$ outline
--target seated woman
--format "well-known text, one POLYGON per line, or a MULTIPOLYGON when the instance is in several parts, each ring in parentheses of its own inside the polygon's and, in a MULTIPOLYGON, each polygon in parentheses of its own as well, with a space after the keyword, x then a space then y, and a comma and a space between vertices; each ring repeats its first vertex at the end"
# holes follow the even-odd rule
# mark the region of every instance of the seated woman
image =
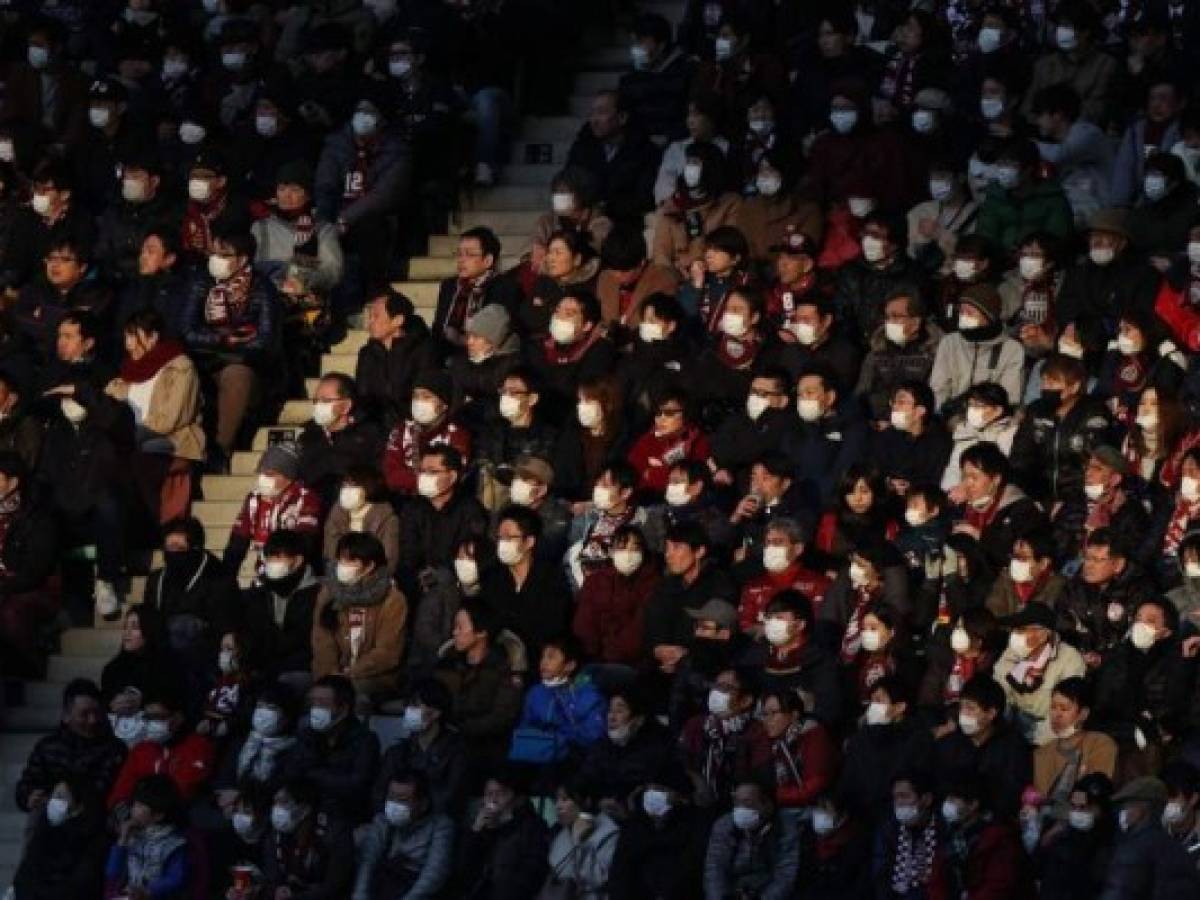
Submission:
POLYGON ((552 833, 549 852, 549 874, 547 884, 556 886, 571 884, 580 900, 600 900, 609 896, 607 890, 610 873, 619 835, 619 824, 598 807, 595 795, 576 777, 570 777, 557 788, 555 809, 558 827, 552 833))
POLYGON ((55 784, 40 815, 33 825, 12 885, 17 897, 32 900, 82 900, 94 896, 103 872, 107 838, 104 826, 103 804, 86 778, 70 777, 55 784))
POLYGON ((335 577, 328 580, 318 598, 312 633, 314 681, 337 673, 351 678, 360 701, 369 705, 392 694, 397 687, 405 643, 408 608, 407 600, 393 581, 382 543, 371 534, 352 532, 342 536, 336 547, 335 577))
POLYGON ((541 273, 551 237, 558 232, 575 231, 582 234, 594 253, 599 253, 603 243, 613 226, 612 222, 602 211, 598 201, 595 180, 591 172, 581 167, 568 165, 553 176, 550 186, 551 211, 544 213, 536 220, 530 242, 530 251, 527 265, 533 277, 541 273))
POLYGON ((848 467, 840 482, 834 507, 822 514, 813 541, 814 549, 827 558, 827 564, 835 566, 846 559, 852 548, 863 541, 878 539, 893 541, 899 533, 899 526, 887 508, 887 496, 884 482, 877 470, 858 462, 848 467))
POLYGON ((305 779, 292 779, 276 791, 270 817, 270 827, 262 843, 261 866, 266 897, 319 896, 342 897, 348 894, 354 879, 355 852, 351 833, 345 822, 336 817, 317 816, 320 798, 317 786, 305 779))
POLYGON ((848 627, 842 650, 842 671, 845 684, 843 692, 847 705, 847 720, 854 721, 868 705, 873 687, 884 677, 892 677, 902 682, 909 691, 915 688, 918 666, 909 649, 912 645, 908 630, 896 609, 885 602, 873 601, 863 612, 856 642, 850 637, 851 627, 848 627))
POLYGON ((768 262, 774 249, 785 243, 790 234, 804 235, 815 246, 820 246, 824 229, 824 217, 819 207, 810 200, 801 199, 797 191, 800 161, 791 149, 777 145, 762 153, 750 166, 755 194, 742 201, 735 217, 735 225, 747 236, 751 258, 755 263, 764 264, 768 262))
POLYGON ((656 398, 656 409, 653 428, 642 434, 631 447, 627 457, 630 464, 640 475, 638 490, 642 502, 651 503, 661 500, 668 487, 672 467, 684 461, 708 463, 710 454, 708 438, 692 417, 691 399, 687 391, 681 388, 672 388, 665 391, 656 398))
POLYGON ((217 412, 216 423, 217 450, 223 455, 220 462, 227 464, 246 414, 254 399, 263 389, 272 390, 278 385, 260 383, 269 375, 271 362, 278 359, 279 335, 278 302, 275 289, 268 279, 255 273, 251 265, 256 249, 256 241, 250 233, 231 224, 214 229, 212 254, 209 258, 207 271, 195 274, 191 285, 183 319, 186 344, 196 356, 197 367, 215 383, 217 412))
POLYGON ((750 287, 739 287, 729 292, 721 306, 723 311, 714 323, 714 329, 708 336, 708 346, 697 359, 689 380, 692 394, 701 407, 701 420, 706 423, 719 421, 731 412, 743 408, 755 371, 768 362, 774 336, 769 332, 762 293, 750 287))
POLYGON ((189 857, 188 843, 181 828, 182 806, 180 797, 172 778, 162 774, 151 774, 141 779, 134 788, 129 818, 122 824, 116 844, 110 850, 106 867, 106 896, 117 896, 163 898, 184 898, 188 888, 193 886, 193 862, 189 857))
POLYGON ((462 418, 473 425, 473 432, 489 419, 494 419, 500 412, 497 399, 502 385, 508 374, 521 364, 521 342, 514 330, 509 312, 500 304, 494 303, 482 308, 465 321, 465 346, 450 357, 447 366, 453 385, 454 396, 460 400, 462 418))
POLYGON ((697 141, 686 147, 683 170, 677 181, 674 193, 659 205, 653 226, 654 240, 651 256, 654 263, 673 269, 685 277, 691 274, 692 264, 703 257, 704 237, 722 225, 733 225, 741 201, 737 194, 729 191, 728 165, 721 151, 713 144, 697 141))
POLYGON ((609 462, 621 454, 629 439, 630 422, 623 417, 619 385, 611 376, 582 379, 576 389, 574 413, 563 426, 555 470, 555 492, 566 499, 573 501, 585 501, 590 498, 591 487, 609 462))
POLYGON ((270 795, 283 783, 296 739, 298 709, 294 692, 281 684, 271 684, 262 688, 256 695, 248 724, 240 723, 230 737, 212 784, 218 806, 228 815, 232 815, 236 803, 251 785, 270 795))
POLYGON ((170 653, 160 619, 148 608, 137 606, 126 612, 119 653, 105 665, 101 675, 101 693, 114 734, 131 747, 143 740, 145 728, 142 715, 144 695, 166 683, 178 689, 180 680, 177 667, 170 653))
POLYGON ((409 415, 396 423, 388 436, 382 459, 382 472, 388 489, 394 494, 409 498, 418 496, 420 460, 433 448, 450 446, 464 458, 470 458, 472 432, 457 421, 452 379, 444 370, 429 369, 414 378, 409 415))
POLYGON ((751 285, 750 254, 749 245, 745 236, 737 227, 721 226, 705 235, 703 255, 689 265, 688 279, 679 287, 677 298, 684 311, 694 320, 693 331, 707 335, 718 335, 722 330, 726 299, 733 290, 751 285))
POLYGON ((165 326, 160 314, 151 309, 133 313, 124 325, 125 358, 118 377, 109 383, 105 391, 115 399, 129 404, 135 422, 137 447, 130 470, 153 523, 162 524, 187 513, 190 506, 193 466, 205 459, 205 435, 203 431, 199 379, 196 369, 181 344, 164 337, 165 326))
POLYGON ((516 310, 515 323, 516 330, 523 340, 539 342, 549 333, 551 315, 558 302, 568 291, 579 290, 591 293, 595 287, 600 265, 599 257, 588 242, 586 236, 575 230, 557 231, 549 237, 544 262, 527 298, 522 301, 516 310))
POLYGON ((598 569, 585 578, 577 596, 572 631, 580 639, 589 658, 612 667, 628 667, 627 673, 631 678, 642 654, 643 612, 661 578, 661 568, 655 555, 649 551, 644 533, 637 526, 625 525, 614 531, 611 555, 613 566, 598 569))
POLYGON ((347 470, 338 494, 338 502, 329 512, 324 526, 323 557, 326 561, 326 571, 334 571, 338 542, 348 533, 365 533, 374 536, 384 548, 388 571, 394 573, 398 554, 399 530, 398 519, 388 498, 382 474, 375 467, 351 466, 347 470))
POLYGON ((1169 339, 1165 328, 1152 312, 1129 309, 1121 314, 1115 346, 1106 351, 1102 359, 1096 392, 1109 398, 1110 409, 1117 423, 1128 427, 1137 416, 1140 394, 1151 388, 1173 394, 1179 390, 1187 373, 1189 361, 1182 350, 1169 339))
POLYGON ((606 375, 612 370, 615 359, 615 348, 601 319, 599 300, 589 291, 572 287, 554 305, 549 325, 549 334, 542 338, 539 347, 530 348, 530 360, 542 379, 543 403, 551 422, 560 424, 567 419, 570 402, 574 397, 581 382, 606 375))

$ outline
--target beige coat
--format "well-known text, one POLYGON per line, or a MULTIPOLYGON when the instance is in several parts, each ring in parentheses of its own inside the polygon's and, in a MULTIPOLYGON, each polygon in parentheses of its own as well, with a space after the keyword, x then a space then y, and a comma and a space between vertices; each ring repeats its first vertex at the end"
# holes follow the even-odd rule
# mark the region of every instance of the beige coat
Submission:
POLYGON ((322 614, 332 599, 324 587, 318 597, 312 632, 313 676, 318 679, 331 674, 344 674, 355 680, 379 678, 399 671, 404 649, 407 614, 407 602, 403 593, 393 584, 382 603, 366 607, 360 646, 354 664, 350 665, 351 655, 350 622, 348 610, 343 609, 336 614, 337 628, 333 632, 321 623, 322 614))
POLYGON ((752 257, 756 260, 767 260, 770 256, 770 247, 783 243, 790 226, 810 237, 816 247, 821 247, 824 231, 824 217, 818 205, 791 195, 770 198, 758 196, 743 200, 734 219, 734 224, 743 232, 749 243, 752 257))
MULTIPOLYGON (((593 212, 580 224, 588 233, 590 246, 598 255, 604 240, 612 229, 613 223, 609 218, 600 213, 593 212)), ((530 243, 544 248, 548 245, 551 236, 560 229, 560 218, 551 211, 542 215, 536 220, 530 243)))
MULTIPOLYGON (((646 269, 634 289, 630 309, 635 312, 642 302, 649 296, 656 293, 663 293, 674 296, 679 285, 679 276, 673 269, 651 263, 646 269)), ((601 317, 603 322, 608 323, 616 322, 620 314, 620 294, 618 282, 615 273, 611 270, 601 270, 597 284, 596 293, 601 305, 601 317)))
MULTIPOLYGON (((149 404, 139 430, 139 441, 155 438, 165 438, 170 442, 175 457, 199 462, 205 458, 205 437, 201 424, 201 398, 198 374, 190 358, 181 354, 165 365, 155 377, 149 404)), ((130 384, 117 377, 109 383, 106 389, 108 395, 122 402, 128 402, 130 384)))
POLYGON ((1065 741, 1056 740, 1037 748, 1033 755, 1033 785, 1044 797, 1050 792, 1056 780, 1066 767, 1068 760, 1060 750, 1060 746, 1083 752, 1076 781, 1087 775, 1098 773, 1113 779, 1116 765, 1117 747, 1112 738, 1103 733, 1086 731, 1065 741))
POLYGON ((1024 694, 1015 690, 1006 677, 1019 660, 1012 650, 1007 648, 996 663, 993 672, 993 677, 1003 688, 1010 706, 1030 719, 1037 726, 1026 731, 1026 738, 1039 747, 1048 743, 1054 738, 1048 726, 1048 718, 1052 692, 1055 685, 1067 678, 1086 675, 1086 667, 1081 654, 1072 646, 1060 640, 1054 655, 1047 664, 1042 682, 1036 690, 1024 694))
MULTIPOLYGON (((383 546, 387 560, 389 572, 395 573, 398 561, 399 539, 398 518, 390 504, 386 502, 369 504, 363 523, 362 532, 376 537, 383 546)), ((350 514, 339 504, 335 504, 329 513, 325 524, 323 552, 325 560, 335 560, 338 541, 351 530, 350 514)))
POLYGON ((742 198, 733 193, 726 193, 709 204, 697 208, 702 220, 699 234, 694 237, 689 236, 686 224, 686 216, 673 211, 669 201, 655 215, 652 259, 655 264, 673 268, 685 274, 690 263, 702 257, 704 248, 704 236, 719 226, 735 224, 742 198))

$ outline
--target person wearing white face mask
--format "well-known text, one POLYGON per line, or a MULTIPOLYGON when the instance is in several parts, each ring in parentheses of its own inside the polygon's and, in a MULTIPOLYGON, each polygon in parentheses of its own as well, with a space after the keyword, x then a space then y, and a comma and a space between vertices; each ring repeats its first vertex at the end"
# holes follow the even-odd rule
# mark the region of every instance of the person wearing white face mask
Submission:
POLYGON ((1038 130, 1038 147, 1042 160, 1054 167, 1069 200, 1078 224, 1083 224, 1093 212, 1112 203, 1110 195, 1113 153, 1112 142, 1104 130, 1092 121, 1081 116, 1081 97, 1069 81, 1044 86, 1032 100, 1032 115, 1038 130))
POLYGON ((274 792, 268 816, 269 828, 262 839, 264 864, 261 879, 267 887, 287 884, 299 893, 328 889, 340 896, 349 896, 355 877, 355 846, 351 830, 342 819, 328 815, 329 804, 324 789, 319 789, 313 779, 293 776, 274 792), (309 853, 314 858, 304 860, 309 853))
MULTIPOLYGON (((652 426, 635 440, 627 455, 628 462, 639 474, 638 491, 648 498, 662 496, 668 491, 673 467, 680 463, 695 463, 707 465, 711 455, 708 437, 690 418, 692 402, 688 392, 679 387, 666 387, 655 399, 656 406, 652 426)), ((688 504, 686 485, 682 496, 677 488, 675 507, 688 504)), ((671 504, 671 497, 667 494, 667 502, 671 504)))
POLYGON ((1083 677, 1072 677, 1057 683, 1052 694, 1048 724, 1050 740, 1034 749, 1032 786, 1046 797, 1053 793, 1066 798, 1078 789, 1079 780, 1099 774, 1110 779, 1116 775, 1117 747, 1113 739, 1103 732, 1087 728, 1095 689, 1083 677))
POLYGON ((1165 765, 1160 775, 1167 788, 1168 798, 1162 813, 1161 820, 1164 828, 1193 858, 1200 844, 1200 778, 1200 769, 1190 761, 1178 760, 1165 765))
MULTIPOLYGON (((796 590, 810 598, 813 603, 820 605, 831 580, 822 573, 808 567, 804 560, 806 531, 796 519, 777 516, 767 520, 763 533, 760 559, 763 572, 743 583, 739 601, 739 622, 743 632, 765 636, 764 617, 771 600, 783 591, 796 590)), ((769 643, 777 643, 767 635, 769 643)))
POLYGON ((907 254, 908 239, 905 221, 902 217, 873 212, 863 221, 860 241, 861 255, 850 260, 839 270, 833 301, 841 324, 851 329, 863 346, 869 345, 872 335, 882 322, 883 308, 889 295, 901 288, 909 289, 925 276, 918 274, 918 266, 907 254))
POLYGON ((1061 680, 1086 674, 1086 665, 1078 650, 1061 639, 1055 630, 1057 622, 1055 612, 1042 602, 1028 602, 1015 614, 1001 621, 1011 629, 1008 645, 994 667, 994 677, 1004 688, 1014 723, 1029 741, 1039 747, 1053 740, 1049 719, 1052 691, 1061 680))
POLYGON ((811 236, 820 233, 822 216, 817 205, 797 192, 798 163, 791 148, 777 145, 762 153, 760 159, 749 164, 749 170, 753 178, 753 194, 743 200, 735 215, 734 224, 747 238, 751 257, 756 260, 768 260, 778 247, 787 243, 790 235, 811 236))
POLYGON ((705 235, 703 256, 689 265, 689 279, 679 288, 678 299, 684 309, 699 317, 706 332, 712 336, 723 332, 736 339, 741 337, 750 329, 744 311, 735 334, 725 331, 727 323, 724 315, 730 294, 748 282, 747 268, 750 262, 749 245, 745 235, 736 227, 730 225, 717 228, 705 235))
POLYGON ((977 214, 977 205, 967 188, 961 164, 939 153, 930 161, 928 187, 930 199, 917 204, 907 212, 907 225, 908 255, 929 269, 945 272, 948 260, 953 257, 959 237, 972 227, 977 214))
POLYGON ((251 718, 249 730, 242 736, 239 730, 228 746, 230 764, 223 766, 214 779, 213 785, 216 803, 224 813, 236 812, 239 799, 248 795, 239 793, 238 786, 248 783, 260 787, 278 783, 292 759, 296 744, 295 727, 295 699, 289 689, 277 684, 265 686, 257 695, 251 718))
POLYGON ((573 584, 577 588, 590 573, 609 564, 612 535, 619 526, 628 524, 644 526, 650 521, 646 509, 636 502, 635 490, 640 477, 629 463, 622 460, 604 466, 594 481, 590 505, 583 508, 574 518, 568 537, 568 563, 573 584))
POLYGON ((956 331, 946 335, 938 345, 930 378, 930 383, 938 409, 944 411, 948 403, 959 400, 972 386, 985 382, 996 382, 1004 388, 1011 403, 1020 402, 1025 370, 1025 352, 1020 342, 1005 334, 1002 316, 1002 300, 996 288, 987 282, 969 285, 958 297, 956 331))
POLYGON ((545 272, 543 265, 550 240, 557 233, 564 230, 572 230, 584 237, 592 253, 598 253, 613 228, 613 221, 600 210, 595 177, 588 170, 575 166, 568 166, 556 174, 550 184, 550 209, 536 220, 531 237, 530 265, 534 273, 545 272))
POLYGON ((612 569, 602 569, 585 579, 577 595, 572 630, 580 639, 589 657, 625 675, 632 676, 633 668, 640 659, 642 635, 641 615, 659 582, 660 568, 655 562, 642 529, 634 526, 620 526, 614 534, 611 551, 612 569))
POLYGON ((885 810, 889 807, 890 785, 895 774, 913 770, 928 771, 933 754, 933 741, 928 725, 909 713, 914 701, 910 688, 896 677, 889 675, 880 679, 870 693, 870 702, 856 732, 850 738, 845 747, 843 768, 839 783, 841 800, 850 809, 873 810, 885 810))
POLYGON ((325 579, 324 589, 318 598, 313 635, 313 674, 316 679, 335 674, 343 675, 351 679, 363 706, 395 690, 406 636, 408 609, 406 598, 392 582, 383 547, 373 535, 350 531, 337 544, 333 575, 325 579))
POLYGON ((933 412, 934 399, 928 385, 921 381, 903 382, 893 390, 886 421, 887 426, 873 433, 868 457, 882 474, 895 492, 902 495, 913 485, 934 483, 943 471, 951 450, 951 440, 942 422, 933 412))
POLYGON ((889 417, 892 393, 905 382, 927 382, 932 369, 937 347, 943 336, 941 328, 927 317, 925 304, 910 285, 894 288, 884 299, 882 322, 871 335, 868 352, 858 372, 855 394, 865 399, 873 418, 878 421, 889 417))
POLYGON ((725 156, 716 144, 708 141, 695 141, 686 146, 685 159, 674 193, 660 206, 655 218, 655 226, 651 257, 655 263, 668 267, 688 277, 695 262, 705 257, 706 236, 721 227, 732 225, 742 200, 738 194, 728 189, 725 156))
POLYGON ((728 668, 729 662, 717 663, 718 670, 711 680, 705 704, 706 710, 692 715, 685 723, 679 740, 682 757, 689 770, 701 779, 702 784, 715 796, 726 796, 733 791, 735 784, 734 760, 741 758, 769 758, 769 740, 763 723, 752 715, 760 690, 757 682, 750 683, 748 670, 728 668))
POLYGON ((614 352, 613 344, 600 320, 599 300, 590 291, 573 289, 556 303, 548 325, 548 338, 544 338, 543 352, 535 357, 534 364, 545 379, 564 395, 568 395, 576 388, 583 372, 600 372, 609 370, 614 352))
POLYGON ((974 233, 987 239, 1002 252, 1008 253, 1025 235, 1035 231, 1044 231, 1063 238, 1072 228, 1073 212, 1059 183, 1053 179, 1038 179, 1040 157, 1036 144, 1024 138, 1011 137, 1001 145, 993 170, 994 178, 980 207, 974 233))
POLYGON ((583 654, 582 645, 573 634, 548 640, 541 648, 539 660, 540 682, 532 686, 526 694, 522 716, 514 731, 508 759, 521 763, 553 764, 562 762, 573 754, 581 754, 606 734, 606 700, 589 678, 577 677, 583 654), (532 734, 551 739, 555 745, 548 758, 543 755, 545 748, 527 740, 532 734))
POLYGON ((792 295, 787 305, 792 308, 782 315, 782 323, 775 333, 776 341, 770 352, 764 354, 764 358, 790 372, 801 372, 811 366, 827 366, 842 385, 853 385, 857 379, 860 371, 861 353, 852 340, 835 327, 834 307, 830 300, 815 291, 802 296, 792 295))
POLYGON ((733 810, 717 819, 710 834, 704 876, 706 898, 733 896, 728 892, 731 885, 761 885, 780 884, 788 880, 797 870, 800 854, 799 826, 797 817, 778 809, 772 788, 756 779, 742 778, 732 793, 733 810))
POLYGON ((996 580, 985 604, 992 613, 999 618, 1014 614, 1027 603, 1038 602, 1052 608, 1056 607, 1067 585, 1067 579, 1054 570, 1054 555, 1057 549, 1053 532, 1040 528, 1031 530, 1013 543, 1011 559, 1007 568, 996 580))
POLYGON ((447 372, 431 369, 417 375, 414 380, 408 417, 395 425, 388 437, 383 453, 382 469, 387 486, 393 492, 409 496, 420 493, 420 461, 423 454, 431 448, 445 446, 453 448, 466 458, 471 452, 471 434, 452 413, 454 399, 452 379, 447 372))
POLYGON ((244 594, 245 626, 248 640, 263 653, 258 666, 264 676, 294 687, 298 691, 306 690, 311 682, 312 622, 320 585, 304 559, 309 546, 308 540, 298 532, 281 529, 273 532, 267 539, 262 551, 263 569, 258 582, 244 594))
MULTIPOLYGON (((360 414, 356 386, 353 379, 343 373, 329 373, 319 379, 312 402, 312 421, 305 426, 298 438, 300 457, 300 477, 310 488, 318 492, 329 506, 336 501, 341 480, 349 466, 370 466, 376 464, 384 447, 383 435, 375 423, 360 414)), ((389 462, 385 455, 384 464, 389 462)))
POLYGON ((342 536, 351 532, 360 532, 374 535, 384 547, 389 569, 394 571, 399 556, 399 521, 387 497, 386 484, 379 470, 373 466, 354 464, 348 467, 340 482, 336 495, 336 500, 327 517, 323 535, 323 558, 331 561, 336 558, 336 547, 342 536))
POLYGON ((375 806, 378 811, 361 836, 358 848, 358 863, 355 878, 355 896, 403 896, 416 888, 442 892, 452 878, 454 842, 454 822, 445 811, 436 809, 431 802, 436 786, 423 772, 395 770, 386 781, 383 800, 375 806))

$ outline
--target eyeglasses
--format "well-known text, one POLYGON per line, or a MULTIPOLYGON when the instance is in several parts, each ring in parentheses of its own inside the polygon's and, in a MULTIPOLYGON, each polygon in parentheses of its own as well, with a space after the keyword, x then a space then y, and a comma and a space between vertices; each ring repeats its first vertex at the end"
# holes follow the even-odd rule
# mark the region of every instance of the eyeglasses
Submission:
POLYGON ((669 408, 665 407, 657 410, 655 415, 658 417, 673 417, 682 416, 683 412, 682 408, 674 407, 669 408))

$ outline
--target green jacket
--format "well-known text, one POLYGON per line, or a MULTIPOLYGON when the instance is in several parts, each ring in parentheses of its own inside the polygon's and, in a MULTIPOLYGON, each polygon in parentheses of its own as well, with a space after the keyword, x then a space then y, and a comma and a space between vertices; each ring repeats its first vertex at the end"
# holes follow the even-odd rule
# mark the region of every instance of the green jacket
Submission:
POLYGON ((1061 238, 1069 235, 1073 227, 1072 210, 1057 179, 1046 179, 1019 188, 1013 193, 994 184, 989 187, 977 219, 975 233, 984 236, 1006 251, 1012 251, 1022 239, 1036 231, 1044 231, 1061 238))

